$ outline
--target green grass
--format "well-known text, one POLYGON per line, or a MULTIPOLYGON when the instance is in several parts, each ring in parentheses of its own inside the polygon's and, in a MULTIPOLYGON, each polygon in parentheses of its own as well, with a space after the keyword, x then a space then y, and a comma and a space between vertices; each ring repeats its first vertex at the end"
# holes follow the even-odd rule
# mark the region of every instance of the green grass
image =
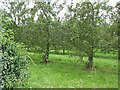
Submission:
POLYGON ((26 87, 39 88, 118 88, 118 62, 116 59, 108 58, 94 58, 94 66, 97 66, 92 71, 87 69, 86 67, 86 63, 88 58, 86 57, 84 57, 84 62, 77 62, 77 57, 69 57, 69 55, 62 55, 54 54, 50 54, 50 60, 49 64, 42 63, 43 61, 40 56, 39 54, 35 53, 28 53, 29 55, 34 61, 37 66, 37 67, 33 65, 34 64, 30 61, 29 67, 29 71, 30 75, 28 76, 30 76, 28 80, 28 85, 24 86, 26 87))
MULTIPOLYGON (((106 58, 110 58, 117 59, 118 58, 117 55, 118 57, 118 52, 114 52, 114 55, 112 52, 108 53, 104 53, 99 50, 94 54, 94 57, 106 58)), ((65 50, 65 55, 69 55, 71 52, 71 54, 75 52, 71 51, 65 50)), ((63 55, 63 51, 62 50, 58 50, 58 54, 61 55, 63 55)), ((51 50, 50 52, 51 54, 55 54, 55 50, 51 50)), ((87 56, 86 54, 85 56, 87 56)))

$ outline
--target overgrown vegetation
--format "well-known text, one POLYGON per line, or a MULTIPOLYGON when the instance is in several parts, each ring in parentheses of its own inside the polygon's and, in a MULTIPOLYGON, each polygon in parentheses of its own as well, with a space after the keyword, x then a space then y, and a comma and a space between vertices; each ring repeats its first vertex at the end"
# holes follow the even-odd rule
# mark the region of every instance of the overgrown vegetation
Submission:
POLYGON ((2 38, 1 46, 2 59, 1 57, 2 61, 1 59, 2 65, 2 71, 1 69, 2 73, 2 79, 1 83, 3 88, 8 88, 19 87, 19 85, 24 85, 26 83, 28 74, 27 63, 28 65, 25 55, 23 55, 23 51, 22 51, 24 47, 21 47, 22 44, 15 43, 14 40, 14 36, 13 36, 14 34, 12 30, 13 29, 8 29, 8 26, 12 24, 10 24, 11 20, 11 19, 7 17, 6 17, 1 20, 2 22, 2 28, 1 30, 2 34, 1 32, 2 38))

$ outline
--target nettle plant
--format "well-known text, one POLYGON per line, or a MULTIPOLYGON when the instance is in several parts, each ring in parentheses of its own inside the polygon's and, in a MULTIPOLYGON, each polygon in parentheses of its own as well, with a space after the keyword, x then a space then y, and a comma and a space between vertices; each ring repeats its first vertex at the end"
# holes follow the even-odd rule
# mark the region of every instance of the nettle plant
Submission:
POLYGON ((26 83, 28 76, 28 70, 27 65, 28 65, 25 55, 23 55, 24 53, 24 45, 19 44, 14 42, 14 35, 13 30, 9 29, 9 24, 10 26, 11 19, 8 18, 8 17, 4 17, 6 18, 2 19, 2 26, 1 30, 2 36, 2 43, 1 47, 2 59, 2 86, 4 88, 12 88, 21 86, 26 84, 26 83))

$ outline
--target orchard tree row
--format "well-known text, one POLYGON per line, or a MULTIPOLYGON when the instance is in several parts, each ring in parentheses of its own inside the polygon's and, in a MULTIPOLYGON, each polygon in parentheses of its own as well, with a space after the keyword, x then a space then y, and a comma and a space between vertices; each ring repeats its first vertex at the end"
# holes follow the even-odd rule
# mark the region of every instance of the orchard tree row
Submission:
POLYGON ((62 49, 64 54, 66 49, 67 50, 74 51, 75 55, 79 56, 81 58, 86 55, 88 56, 89 65, 89 69, 92 69, 93 65, 93 59, 95 52, 99 49, 103 50, 104 51, 113 51, 118 50, 118 20, 117 7, 113 7, 108 5, 107 2, 82 2, 82 1, 76 4, 76 6, 73 6, 73 0, 71 0, 71 5, 67 5, 67 2, 63 2, 62 4, 58 4, 58 2, 52 2, 48 1, 40 2, 34 2, 34 6, 30 9, 28 3, 24 2, 15 2, 3 3, 7 8, 7 10, 3 8, 3 16, 6 17, 6 16, 12 18, 12 22, 10 26, 8 28, 13 29, 15 42, 19 43, 23 43, 28 47, 26 48, 31 48, 33 47, 40 50, 39 51, 40 53, 44 53, 45 58, 45 62, 48 63, 49 59, 49 54, 51 49, 58 50, 62 49), (68 11, 64 13, 64 17, 62 20, 59 16, 59 14, 66 6, 68 11), (37 21, 35 18, 38 17, 37 21))

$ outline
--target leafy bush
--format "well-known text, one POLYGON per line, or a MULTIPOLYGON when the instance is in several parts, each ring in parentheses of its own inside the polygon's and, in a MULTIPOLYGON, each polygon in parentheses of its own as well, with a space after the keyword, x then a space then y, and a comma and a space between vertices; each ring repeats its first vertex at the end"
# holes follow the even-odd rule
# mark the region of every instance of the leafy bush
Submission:
POLYGON ((6 88, 10 88, 17 87, 21 85, 24 85, 26 83, 28 75, 27 61, 25 55, 22 54, 24 53, 20 51, 24 50, 22 49, 20 44, 14 42, 14 35, 13 30, 9 29, 9 27, 11 19, 10 19, 7 17, 5 17, 2 21, 2 30, 1 28, 2 36, 2 43, 1 41, 2 47, 1 46, 2 56, 2 71, 1 69, 2 73, 2 87, 6 88))

